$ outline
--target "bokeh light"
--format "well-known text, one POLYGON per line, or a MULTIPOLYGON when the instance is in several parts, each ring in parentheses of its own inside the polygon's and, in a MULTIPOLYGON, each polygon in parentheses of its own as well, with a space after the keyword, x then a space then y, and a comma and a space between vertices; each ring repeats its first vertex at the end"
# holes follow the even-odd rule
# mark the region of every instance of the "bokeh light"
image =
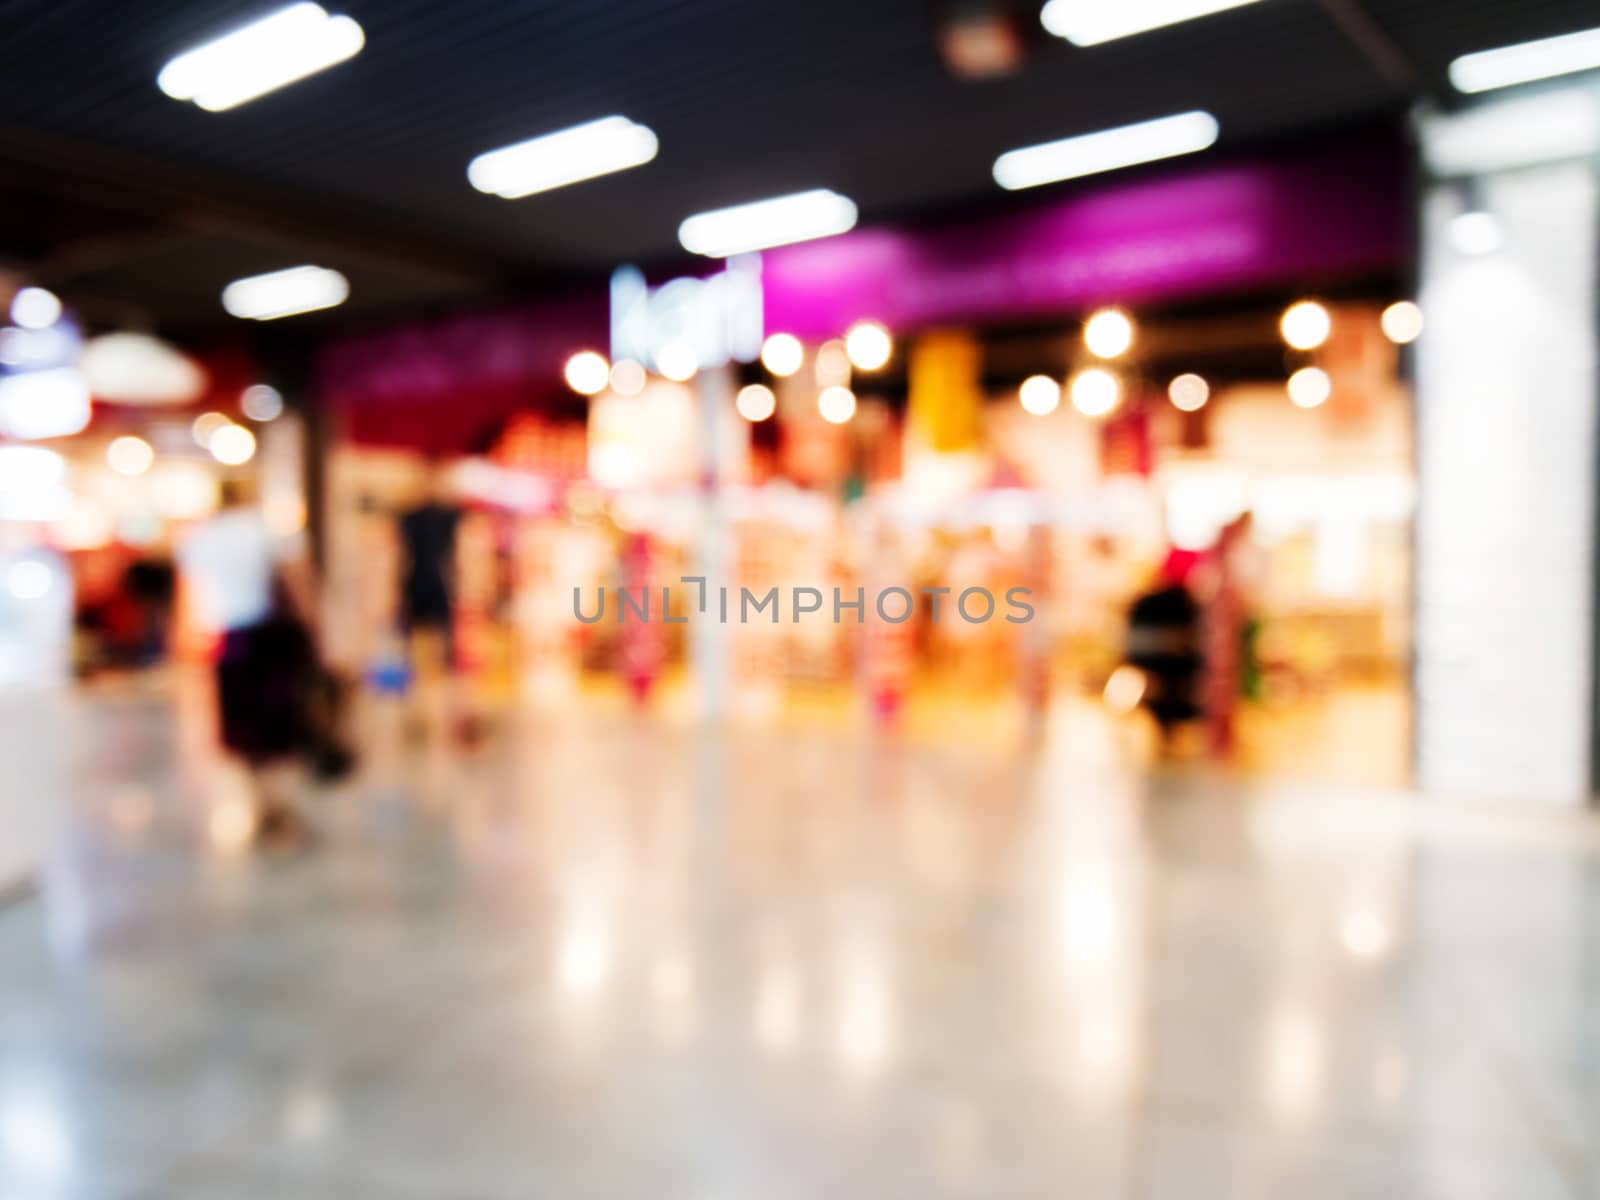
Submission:
POLYGON ((1043 416, 1055 411, 1059 405, 1061 396, 1061 385, 1053 378, 1043 375, 1035 375, 1024 380, 1019 389, 1019 400, 1023 409, 1032 415, 1043 416))
POLYGON ((1395 344, 1408 344, 1416 340, 1423 331, 1423 315, 1419 306, 1411 300, 1401 300, 1386 307, 1380 317, 1381 327, 1386 337, 1395 344))
POLYGON ((690 345, 680 342, 674 342, 661 347, 656 356, 656 366, 660 374, 666 378, 678 382, 685 382, 694 377, 699 367, 697 355, 690 345))
POLYGON ((890 359, 892 352, 892 338, 884 326, 868 321, 859 323, 851 328, 846 335, 846 350, 850 361, 858 370, 871 371, 882 368, 890 359))
POLYGON ((1289 397, 1296 406, 1305 409, 1316 408, 1328 400, 1332 391, 1332 380, 1325 371, 1316 367, 1305 367, 1293 373, 1287 383, 1289 397))
POLYGON ((269 385, 257 384, 245 389, 241 397, 241 407, 245 416, 257 422, 270 422, 280 416, 284 407, 283 397, 277 390, 269 385))
POLYGON ((42 287, 23 287, 15 294, 10 309, 11 320, 19 327, 32 330, 44 329, 56 324, 62 313, 61 301, 52 293, 42 287))
POLYGON ((1304 351, 1314 349, 1325 343, 1331 332, 1331 317, 1326 308, 1313 300, 1296 302, 1285 311, 1280 321, 1280 331, 1286 344, 1295 349, 1304 351))
POLYGON ((640 394, 645 388, 647 381, 647 373, 640 363, 632 359, 622 359, 611 366, 609 374, 610 389, 618 395, 628 397, 640 394))
POLYGON ((818 411, 826 421, 835 424, 847 423, 854 415, 856 408, 856 398, 852 391, 846 387, 834 385, 823 389, 818 397, 818 411))
POLYGON ((250 460, 255 455, 256 439, 249 430, 240 425, 229 423, 212 434, 208 447, 214 459, 225 465, 240 465, 250 460))
POLYGON ((1127 314, 1115 309, 1107 309, 1094 313, 1085 324, 1083 334, 1085 345, 1096 357, 1107 359, 1119 357, 1127 351, 1132 344, 1135 332, 1133 322, 1127 314))
POLYGON ((736 408, 740 416, 751 422, 764 421, 774 414, 776 406, 776 397, 771 389, 761 383, 753 383, 741 388, 736 397, 736 408))
POLYGON ((594 351, 575 352, 566 362, 564 370, 565 381, 572 390, 582 395, 593 396, 604 390, 610 381, 610 366, 605 357, 594 351))
POLYGON ((192 438, 200 447, 209 449, 211 438, 216 432, 232 423, 229 418, 218 412, 210 411, 201 414, 194 419, 191 428, 192 438))
POLYGON ((1094 417, 1106 416, 1117 407, 1121 399, 1121 384, 1116 375, 1109 371, 1099 368, 1090 368, 1080 372, 1073 378, 1070 391, 1073 405, 1083 415, 1094 417))
POLYGON ((1175 377, 1169 384, 1168 393, 1171 402, 1179 411, 1190 412, 1197 411, 1207 403, 1210 393, 1209 385, 1203 377, 1194 373, 1184 373, 1175 377))
POLYGON ((779 332, 766 338, 761 351, 761 360, 766 369, 775 376, 786 377, 794 374, 804 362, 804 348, 800 341, 791 334, 779 332))
POLYGON ((115 438, 107 447, 106 460, 112 471, 125 476, 139 476, 148 471, 154 462, 154 451, 150 444, 140 437, 128 435, 115 438))

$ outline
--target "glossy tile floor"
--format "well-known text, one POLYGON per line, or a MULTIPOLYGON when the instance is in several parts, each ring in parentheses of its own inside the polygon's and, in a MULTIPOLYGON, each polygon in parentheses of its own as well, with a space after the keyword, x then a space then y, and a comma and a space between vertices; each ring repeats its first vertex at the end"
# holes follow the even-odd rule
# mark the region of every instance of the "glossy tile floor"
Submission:
POLYGON ((1102 731, 1063 718, 1031 751, 915 746, 826 733, 705 735, 614 715, 527 719, 466 761, 390 746, 359 780, 317 801, 325 842, 305 858, 263 858, 240 850, 226 777, 203 754, 203 731, 154 698, 125 694, 77 704, 72 768, 38 797, 66 807, 63 834, 40 891, 0 911, 0 1197, 33 1198, 654 1198, 692 1200, 990 1197, 1540 1199, 1600 1197, 1600 838, 1582 819, 1506 818, 1396 795, 1129 772, 1102 731))

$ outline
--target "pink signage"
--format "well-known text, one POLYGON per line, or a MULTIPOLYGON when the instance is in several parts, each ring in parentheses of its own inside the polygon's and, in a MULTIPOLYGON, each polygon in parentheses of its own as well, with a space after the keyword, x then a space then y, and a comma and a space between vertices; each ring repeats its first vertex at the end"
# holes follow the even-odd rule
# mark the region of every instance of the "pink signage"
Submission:
POLYGON ((1394 140, 1364 140, 1248 164, 1199 166, 1133 182, 1081 184, 1029 210, 925 230, 863 229, 826 240, 779 248, 762 256, 767 329, 814 339, 837 335, 856 320, 872 317, 900 333, 932 325, 1067 313, 1096 303, 1122 303, 1307 281, 1397 266, 1406 253, 1409 218, 1405 152, 1394 140))

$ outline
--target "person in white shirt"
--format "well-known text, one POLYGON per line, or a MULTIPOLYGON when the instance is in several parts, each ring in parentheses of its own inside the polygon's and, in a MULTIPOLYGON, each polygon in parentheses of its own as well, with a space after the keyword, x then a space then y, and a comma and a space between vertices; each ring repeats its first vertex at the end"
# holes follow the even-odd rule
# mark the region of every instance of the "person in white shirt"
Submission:
POLYGON ((316 585, 300 538, 278 538, 269 529, 246 481, 224 480, 220 512, 191 528, 178 546, 178 562, 198 619, 220 634, 215 669, 220 738, 225 749, 247 766, 253 782, 256 836, 273 840, 303 840, 307 830, 289 798, 288 769, 307 746, 308 687, 317 658, 316 585))

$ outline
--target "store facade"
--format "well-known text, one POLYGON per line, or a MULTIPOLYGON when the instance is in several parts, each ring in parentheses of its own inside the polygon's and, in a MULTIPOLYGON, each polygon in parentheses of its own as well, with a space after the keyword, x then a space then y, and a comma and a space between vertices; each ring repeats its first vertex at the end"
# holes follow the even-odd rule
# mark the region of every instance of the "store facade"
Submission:
MULTIPOLYGON (((904 708, 908 696, 991 693, 1027 704, 1078 694, 1115 708, 1118 621, 1167 552, 1203 552, 1243 515, 1252 514, 1263 627, 1237 672, 1262 707, 1300 712, 1351 690, 1367 697, 1338 719, 1310 721, 1328 762, 1341 758, 1340 741, 1385 740, 1383 782, 1462 783, 1437 768, 1439 731, 1432 636, 1412 633, 1438 606, 1414 600, 1413 518, 1443 477, 1422 472, 1438 417, 1411 404, 1409 331, 1390 336, 1389 306, 1407 299, 1413 279, 1414 149, 1382 133, 1252 161, 1185 169, 1087 188, 1023 212, 931 228, 870 229, 766 252, 760 258, 760 335, 787 334, 800 343, 800 369, 776 372, 747 347, 669 380, 651 346, 617 339, 618 313, 605 294, 354 339, 327 350, 320 385, 343 430, 345 511, 372 510, 374 463, 387 454, 395 483, 428 454, 478 452, 504 473, 478 481, 517 489, 515 530, 496 537, 504 594, 495 611, 523 631, 497 652, 511 678, 605 668, 621 679, 682 671, 702 708, 713 689, 743 715, 846 696, 855 717, 904 708), (773 629, 586 631, 564 602, 571 590, 658 582, 711 571, 739 586, 864 586, 886 571, 926 587, 1035 584, 1046 598, 1044 631, 937 626, 923 605, 908 628, 829 629, 818 617, 773 629), (1107 306, 1133 319, 1135 348, 1107 367, 1118 389, 1107 411, 1079 411, 1071 386, 1097 360, 1084 349, 1085 318, 1107 306), (1298 299, 1331 316, 1331 333, 1307 348, 1283 343, 1279 317, 1298 299), (603 354, 614 371, 590 400, 561 383, 562 365, 580 349, 603 354), (869 321, 894 339, 887 365, 852 367, 842 337, 869 321), (1066 389, 1048 411, 1035 411, 1017 390, 1039 374, 1066 389), (1285 390, 1301 371, 1328 383, 1310 405, 1285 390), (1178 402, 1175 380, 1192 374, 1207 386, 1193 409, 1178 402), (820 398, 830 387, 850 393, 850 412, 835 422, 820 398), (626 364, 643 365, 648 389, 637 389, 626 364)), ((1488 773, 1472 791, 1505 790, 1488 773)), ((1305 757, 1291 732, 1283 756, 1305 757)))

